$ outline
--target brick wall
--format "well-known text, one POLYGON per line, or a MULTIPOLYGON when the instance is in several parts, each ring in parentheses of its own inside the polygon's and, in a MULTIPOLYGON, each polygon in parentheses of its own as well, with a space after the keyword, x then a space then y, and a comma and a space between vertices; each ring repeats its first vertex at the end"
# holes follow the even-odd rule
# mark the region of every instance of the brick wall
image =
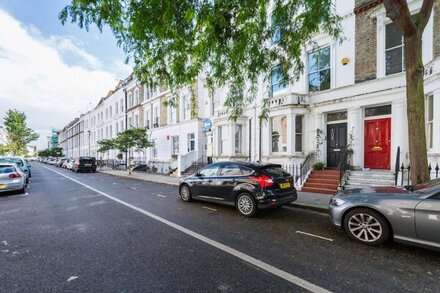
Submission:
POLYGON ((433 19, 434 23, 433 40, 433 46, 434 58, 436 57, 440 57, 440 0, 436 0, 434 4, 433 19))
POLYGON ((355 12, 356 16, 355 35, 355 82, 357 83, 377 78, 376 77, 377 67, 376 65, 377 59, 377 32, 376 19, 369 19, 368 14, 370 9, 380 4, 380 1, 362 0, 356 0, 356 5, 355 12))

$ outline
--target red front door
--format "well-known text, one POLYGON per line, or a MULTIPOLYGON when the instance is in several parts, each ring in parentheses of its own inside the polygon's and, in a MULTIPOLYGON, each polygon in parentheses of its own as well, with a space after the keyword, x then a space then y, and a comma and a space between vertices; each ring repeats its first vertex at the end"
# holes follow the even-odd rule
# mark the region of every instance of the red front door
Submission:
POLYGON ((366 120, 365 123, 365 134, 364 163, 364 167, 372 169, 390 169, 391 149, 391 118, 386 118, 382 119, 366 120))

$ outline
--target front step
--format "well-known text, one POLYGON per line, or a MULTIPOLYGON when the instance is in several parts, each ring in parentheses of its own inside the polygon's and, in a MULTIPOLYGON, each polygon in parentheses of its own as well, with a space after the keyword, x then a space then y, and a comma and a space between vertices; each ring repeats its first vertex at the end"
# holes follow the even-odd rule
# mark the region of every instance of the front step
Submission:
POLYGON ((335 195, 337 192, 337 190, 323 188, 307 187, 302 187, 301 191, 304 192, 317 193, 324 194, 335 195))
POLYGON ((351 171, 348 177, 348 180, 344 188, 347 189, 359 188, 375 186, 393 186, 394 184, 395 177, 392 171, 386 170, 371 170, 369 171, 351 171))
POLYGON ((316 188, 320 188, 336 190, 339 184, 333 183, 333 184, 315 183, 306 182, 303 186, 306 187, 316 188))
POLYGON ((307 180, 308 183, 328 184, 339 184, 339 178, 337 179, 329 179, 317 178, 319 177, 313 178, 309 177, 307 180))

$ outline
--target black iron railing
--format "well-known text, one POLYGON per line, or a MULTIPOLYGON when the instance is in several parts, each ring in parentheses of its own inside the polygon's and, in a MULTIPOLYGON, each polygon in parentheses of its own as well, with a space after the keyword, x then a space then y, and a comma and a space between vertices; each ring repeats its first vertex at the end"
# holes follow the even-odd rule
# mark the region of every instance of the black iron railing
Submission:
POLYGON ((400 165, 400 146, 398 146, 397 150, 395 166, 395 172, 394 177, 395 175, 394 182, 395 186, 397 186, 398 176, 400 165))
MULTIPOLYGON (((398 174, 394 176, 397 176, 400 171, 401 173, 401 184, 399 185, 403 186, 404 184, 404 176, 406 170, 407 172, 407 176, 406 181, 407 179, 407 184, 405 185, 410 185, 411 169, 411 167, 409 163, 406 167, 402 162, 402 165, 397 169, 396 174, 398 174)), ((431 179, 435 179, 439 178, 440 168, 438 163, 437 162, 435 168, 432 167, 431 162, 428 167, 428 171, 431 179)), ((397 187, 397 180, 396 178, 395 184, 397 187)))
POLYGON ((305 180, 307 175, 312 168, 313 167, 314 153, 312 152, 307 155, 303 163, 300 164, 299 176, 300 184, 301 185, 303 184, 305 180))
POLYGON ((346 152, 341 160, 340 159, 339 166, 340 175, 339 182, 339 188, 343 189, 341 188, 343 187, 342 183, 343 179, 346 172, 347 171, 351 169, 351 161, 350 163, 351 154, 348 153, 350 152, 346 152))

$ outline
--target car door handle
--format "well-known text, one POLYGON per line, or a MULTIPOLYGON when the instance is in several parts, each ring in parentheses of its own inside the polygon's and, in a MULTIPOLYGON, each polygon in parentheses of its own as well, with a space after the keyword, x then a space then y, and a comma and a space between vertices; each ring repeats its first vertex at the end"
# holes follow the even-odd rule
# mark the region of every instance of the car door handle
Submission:
POLYGON ((210 183, 214 180, 210 179, 206 181, 208 182, 209 183, 210 183))

